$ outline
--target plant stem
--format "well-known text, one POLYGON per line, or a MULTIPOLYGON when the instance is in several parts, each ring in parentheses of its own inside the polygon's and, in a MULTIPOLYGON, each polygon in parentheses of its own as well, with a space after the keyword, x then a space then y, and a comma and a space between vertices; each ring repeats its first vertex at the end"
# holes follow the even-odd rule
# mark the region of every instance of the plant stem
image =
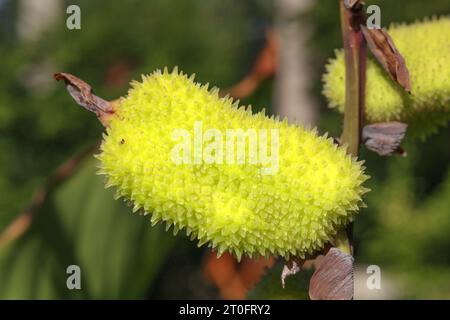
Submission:
POLYGON ((357 157, 359 153, 364 108, 366 61, 366 47, 364 38, 360 28, 360 24, 364 23, 362 8, 357 11, 353 11, 346 8, 344 4, 344 0, 340 0, 341 21, 342 33, 345 57, 346 73, 346 84, 345 103, 344 124, 342 138, 342 143, 348 145, 348 151, 352 156, 357 157))
MULTIPOLYGON (((340 0, 341 25, 345 60, 346 71, 344 120, 343 131, 341 139, 343 144, 347 146, 347 152, 354 157, 358 157, 360 148, 365 102, 366 57, 366 43, 362 32, 360 26, 365 23, 362 4, 358 3, 351 10, 344 5, 344 0, 340 0)), ((346 229, 338 232, 335 241, 335 246, 343 252, 348 254, 353 255, 353 224, 349 224, 346 229)), ((353 283, 353 276, 351 280, 353 283)))

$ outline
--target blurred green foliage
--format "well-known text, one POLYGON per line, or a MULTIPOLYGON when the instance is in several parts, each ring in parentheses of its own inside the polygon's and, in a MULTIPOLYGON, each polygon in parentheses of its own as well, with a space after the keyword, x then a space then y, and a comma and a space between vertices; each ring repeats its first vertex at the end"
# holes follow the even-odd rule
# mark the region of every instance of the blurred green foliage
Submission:
POLYGON ((105 190, 103 178, 96 174, 96 162, 91 159, 84 162, 75 176, 64 183, 52 196, 41 209, 31 228, 24 237, 0 251, 0 299, 49 299, 56 298, 111 299, 138 299, 144 296, 163 263, 175 239, 171 234, 165 231, 162 225, 152 228, 147 217, 130 215, 130 209, 123 202, 111 201, 114 194, 113 190, 105 190), (81 270, 81 290, 68 290, 66 286, 66 268, 71 265, 78 265, 81 270))
POLYGON ((366 226, 364 234, 359 234, 360 241, 358 261, 371 264, 375 262, 385 271, 391 273, 398 282, 398 289, 402 298, 444 299, 450 299, 450 188, 450 168, 447 162, 447 171, 443 178, 443 182, 437 185, 433 191, 425 195, 420 191, 421 179, 412 169, 418 164, 417 155, 421 150, 416 146, 408 145, 409 156, 405 159, 400 158, 392 159, 387 166, 388 178, 382 180, 378 180, 373 183, 374 190, 368 198, 369 212, 375 222, 366 226))
MULTIPOLYGON (((35 41, 21 41, 15 32, 19 1, 5 0, 0 3, 0 144, 0 231, 25 208, 35 188, 41 185, 58 164, 76 152, 96 142, 103 131, 94 116, 75 106, 63 88, 52 79, 52 72, 63 71, 73 73, 90 83, 99 96, 110 99, 126 94, 129 81, 158 68, 178 66, 187 73, 197 73, 197 80, 220 87, 230 87, 249 71, 256 54, 263 44, 265 30, 271 23, 273 12, 270 0, 237 1, 233 0, 164 0, 115 2, 103 0, 64 1, 63 10, 69 4, 78 4, 82 11, 82 30, 69 31, 65 25, 65 9, 54 26, 35 41)), ((101 179, 94 175, 95 160, 85 162, 78 173, 52 195, 25 236, 7 248, 0 249, 0 298, 143 298, 147 296, 170 298, 175 292, 163 287, 178 285, 185 297, 216 297, 209 289, 196 293, 202 285, 188 287, 183 283, 169 282, 170 272, 179 270, 172 263, 201 267, 201 252, 194 244, 178 239, 182 245, 173 245, 175 238, 158 227, 150 229, 147 218, 135 216, 122 204, 113 200, 111 191, 105 191, 101 179), (83 275, 82 292, 68 291, 65 287, 66 267, 71 264, 81 265, 83 275)), ((377 264, 400 283, 397 297, 420 298, 449 298, 450 294, 450 224, 450 147, 448 141, 450 129, 443 129, 427 141, 407 146, 409 157, 382 159, 368 152, 362 152, 372 179, 367 184, 373 190, 367 197, 368 208, 362 211, 355 226, 356 262, 367 264, 377 264)), ((314 32, 308 47, 313 51, 311 91, 320 103, 320 131, 340 135, 341 119, 337 113, 328 110, 321 94, 321 79, 326 61, 341 44, 337 1, 318 1, 309 12, 300 17, 312 25, 314 32)), ((409 22, 435 14, 450 14, 450 2, 443 0, 366 1, 381 6, 383 26, 395 22, 409 22)), ((263 84, 252 97, 243 101, 259 108, 271 106, 272 84, 269 80, 263 84)), ((266 288, 268 280, 264 279, 258 288, 266 288)), ((275 268, 269 274, 275 275, 279 271, 275 268)))

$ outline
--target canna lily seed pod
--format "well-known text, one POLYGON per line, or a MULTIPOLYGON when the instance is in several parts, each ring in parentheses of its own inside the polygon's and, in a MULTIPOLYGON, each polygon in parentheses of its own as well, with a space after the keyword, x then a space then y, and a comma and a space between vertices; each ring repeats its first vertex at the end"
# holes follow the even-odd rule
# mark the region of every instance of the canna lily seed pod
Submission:
MULTIPOLYGON (((437 131, 440 126, 445 126, 450 119, 450 18, 445 17, 407 25, 394 25, 389 30, 389 34, 405 61, 410 74, 411 90, 410 94, 393 81, 374 59, 370 59, 367 64, 366 99, 366 109, 365 118, 368 123, 398 121, 408 124, 408 137, 425 139, 424 138, 437 131)), ((324 83, 323 92, 332 108, 337 108, 340 112, 344 112, 345 88, 345 69, 343 51, 336 51, 336 58, 330 61, 327 67, 327 71, 323 77, 324 83)))
MULTIPOLYGON (((127 96, 115 102, 113 111, 103 121, 107 127, 98 157, 100 161, 100 173, 106 175, 108 187, 115 186, 117 198, 124 198, 138 210, 150 215, 152 224, 163 221, 176 232, 183 228, 192 239, 198 239, 199 246, 206 243, 220 254, 227 250, 240 259, 242 255, 267 255, 304 257, 320 249, 335 236, 337 230, 350 222, 363 204, 361 197, 367 190, 361 184, 368 178, 363 172, 362 164, 346 154, 345 148, 336 146, 331 138, 321 137, 316 133, 261 114, 252 114, 251 109, 238 108, 238 103, 229 98, 220 97, 217 89, 208 90, 208 85, 202 86, 176 70, 170 73, 165 69, 143 77, 142 83, 134 82, 127 96), (215 144, 231 130, 240 132, 253 129, 277 133, 268 137, 269 146, 278 140, 278 149, 265 148, 260 144, 256 145, 260 152, 270 150, 272 159, 277 158, 277 170, 266 170, 273 163, 256 161, 230 162, 225 155, 229 150, 221 151, 216 148, 212 155, 214 162, 206 159, 209 142, 205 133, 210 129, 217 134, 215 144), (190 138, 193 144, 185 149, 179 147, 181 138, 190 138), (198 143, 199 123, 204 131, 203 140, 198 143), (183 155, 181 163, 174 160, 174 151, 183 155), (184 135, 176 135, 181 129, 184 135)), ((232 146, 233 158, 240 145, 236 144, 232 146)), ((250 144, 244 149, 250 154, 250 144)))

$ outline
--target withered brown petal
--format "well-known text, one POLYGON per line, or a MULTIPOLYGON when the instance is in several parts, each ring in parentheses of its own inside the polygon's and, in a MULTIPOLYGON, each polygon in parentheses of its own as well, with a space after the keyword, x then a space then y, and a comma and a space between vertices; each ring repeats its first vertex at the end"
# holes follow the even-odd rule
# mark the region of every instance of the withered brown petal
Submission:
POLYGON ((383 29, 370 29, 363 25, 361 25, 362 32, 371 52, 389 75, 389 76, 408 92, 411 92, 410 76, 404 59, 396 47, 393 41, 387 32, 383 29))
POLYGON ((382 156, 387 156, 391 155, 399 150, 400 145, 406 134, 407 126, 405 123, 397 122, 388 122, 384 123, 379 123, 368 125, 363 128, 362 134, 362 138, 363 142, 368 149, 377 153, 382 156))
POLYGON ((354 292, 353 279, 353 255, 347 254, 336 248, 331 248, 326 255, 316 262, 316 269, 310 281, 309 295, 312 300, 352 300, 354 292))
POLYGON ((104 114, 113 112, 113 107, 112 109, 111 103, 93 94, 91 86, 82 80, 75 76, 71 74, 65 73, 56 73, 53 77, 57 80, 64 80, 67 89, 69 93, 76 102, 77 104, 90 111, 95 113, 99 118, 104 114))

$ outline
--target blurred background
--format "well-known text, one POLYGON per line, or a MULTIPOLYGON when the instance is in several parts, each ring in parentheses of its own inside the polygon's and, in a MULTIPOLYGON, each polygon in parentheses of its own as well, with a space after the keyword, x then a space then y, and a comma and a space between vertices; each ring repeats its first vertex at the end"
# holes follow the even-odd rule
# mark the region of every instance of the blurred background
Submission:
MULTIPOLYGON (((0 0, 0 299, 119 299, 178 299, 307 298, 307 270, 289 279, 285 290, 280 289, 279 275, 282 265, 272 259, 244 260, 239 264, 226 254, 219 260, 205 248, 199 248, 182 234, 174 236, 160 225, 152 228, 148 218, 136 215, 122 202, 113 200, 112 191, 104 189, 103 178, 95 175, 97 163, 92 155, 102 133, 102 127, 94 116, 76 105, 61 84, 53 80, 53 73, 61 71, 72 73, 87 81, 99 96, 110 100, 126 94, 130 81, 158 68, 178 66, 184 72, 196 74, 196 80, 225 90, 257 111, 265 107, 268 113, 287 115, 293 121, 307 122, 317 126, 320 132, 340 136, 342 117, 329 109, 321 94, 322 86, 321 78, 328 60, 341 45, 338 1, 310 0, 149 0, 110 1, 16 0, 0 0), (66 269, 70 264, 81 267, 82 290, 68 290, 66 269), (67 6, 77 4, 81 10, 81 30, 69 30, 66 26, 67 6)), ((408 157, 381 158, 367 151, 362 152, 371 178, 366 185, 373 190, 366 198, 369 208, 362 210, 355 223, 356 298, 419 299, 450 299, 450 128, 441 130, 424 142, 405 142, 408 157), (382 290, 366 290, 367 265, 379 265, 382 273, 382 290)), ((411 22, 429 16, 450 14, 450 2, 446 0, 373 0, 366 3, 380 5, 383 27, 395 22, 411 22)))

